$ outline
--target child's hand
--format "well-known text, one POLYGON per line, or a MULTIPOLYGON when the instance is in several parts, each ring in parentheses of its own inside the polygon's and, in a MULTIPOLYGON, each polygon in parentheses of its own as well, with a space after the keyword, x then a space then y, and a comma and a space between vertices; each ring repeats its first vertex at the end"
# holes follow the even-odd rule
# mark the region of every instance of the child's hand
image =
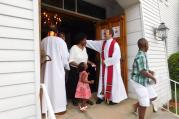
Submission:
POLYGON ((95 68, 96 68, 96 65, 93 63, 90 65, 95 68))
POLYGON ((92 80, 91 79, 90 84, 94 84, 94 80, 92 80))

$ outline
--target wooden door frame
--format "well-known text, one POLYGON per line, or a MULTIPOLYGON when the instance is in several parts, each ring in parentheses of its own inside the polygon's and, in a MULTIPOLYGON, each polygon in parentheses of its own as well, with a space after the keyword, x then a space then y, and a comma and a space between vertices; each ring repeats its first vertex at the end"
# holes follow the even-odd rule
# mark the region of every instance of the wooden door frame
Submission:
POLYGON ((119 40, 122 40, 122 44, 124 45, 123 50, 125 52, 121 57, 121 62, 123 62, 125 64, 123 68, 124 68, 123 71, 124 74, 122 78, 123 78, 124 83, 126 91, 127 93, 128 91, 128 62, 127 55, 128 57, 127 50, 127 46, 126 31, 126 19, 125 15, 121 15, 123 16, 118 16, 112 17, 100 22, 97 22, 96 27, 96 39, 100 39, 101 38, 100 33, 101 33, 100 28, 101 30, 100 25, 107 23, 109 23, 109 28, 112 28, 112 24, 111 26, 110 22, 120 21, 120 38, 117 39, 120 39, 116 41, 119 43, 119 40))

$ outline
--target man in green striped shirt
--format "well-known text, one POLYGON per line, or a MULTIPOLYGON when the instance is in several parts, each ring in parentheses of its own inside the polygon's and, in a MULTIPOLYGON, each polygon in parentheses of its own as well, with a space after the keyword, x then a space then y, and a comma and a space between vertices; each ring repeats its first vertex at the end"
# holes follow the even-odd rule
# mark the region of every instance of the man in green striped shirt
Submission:
POLYGON ((148 51, 148 41, 144 38, 142 38, 138 40, 138 46, 139 50, 134 60, 132 73, 131 75, 131 79, 130 81, 135 90, 136 93, 138 98, 138 102, 135 105, 135 113, 138 109, 139 119, 144 119, 145 115, 146 108, 149 106, 150 106, 150 102, 155 100, 157 97, 157 95, 154 89, 150 84, 151 81, 155 83, 156 83, 156 78, 154 76, 154 72, 150 70, 149 71, 148 61, 145 53, 148 51), (150 83, 149 81, 149 79, 151 79, 150 83))

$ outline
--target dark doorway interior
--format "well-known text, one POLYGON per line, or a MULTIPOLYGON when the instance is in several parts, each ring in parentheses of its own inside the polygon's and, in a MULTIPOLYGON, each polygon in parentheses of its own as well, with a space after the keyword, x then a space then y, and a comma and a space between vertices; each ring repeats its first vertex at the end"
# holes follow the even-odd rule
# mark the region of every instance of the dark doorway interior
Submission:
MULTIPOLYGON (((58 16, 59 14, 61 18, 61 22, 62 23, 58 24, 58 30, 59 34, 61 32, 65 33, 65 40, 67 44, 69 50, 74 44, 75 46, 75 37, 78 33, 82 32, 86 34, 87 35, 87 39, 95 39, 96 37, 96 31, 95 22, 87 19, 83 19, 77 16, 76 17, 69 14, 59 13, 58 12, 58 16)), ((90 74, 89 76, 89 80, 95 80, 96 83, 91 87, 92 92, 96 92, 97 90, 98 81, 97 80, 97 74, 94 68, 93 68, 89 66, 89 70, 90 74)), ((98 62, 96 58, 96 52, 92 50, 87 48, 87 52, 89 57, 89 60, 97 64, 98 62)), ((47 35, 48 29, 48 25, 44 24, 42 20, 41 29, 41 34, 42 38, 46 37, 47 35)), ((55 11, 48 11, 48 14, 57 14, 55 11)))

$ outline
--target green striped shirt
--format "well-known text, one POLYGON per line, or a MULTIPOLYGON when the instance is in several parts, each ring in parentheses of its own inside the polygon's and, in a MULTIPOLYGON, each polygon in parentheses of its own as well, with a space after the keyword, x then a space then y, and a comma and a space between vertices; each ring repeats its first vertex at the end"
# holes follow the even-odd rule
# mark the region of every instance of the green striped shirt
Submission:
POLYGON ((131 77, 131 79, 140 84, 144 86, 147 86, 149 83, 149 78, 143 76, 143 74, 142 76, 140 72, 143 70, 149 71, 148 63, 146 55, 144 52, 139 50, 134 60, 132 72, 131 77))

